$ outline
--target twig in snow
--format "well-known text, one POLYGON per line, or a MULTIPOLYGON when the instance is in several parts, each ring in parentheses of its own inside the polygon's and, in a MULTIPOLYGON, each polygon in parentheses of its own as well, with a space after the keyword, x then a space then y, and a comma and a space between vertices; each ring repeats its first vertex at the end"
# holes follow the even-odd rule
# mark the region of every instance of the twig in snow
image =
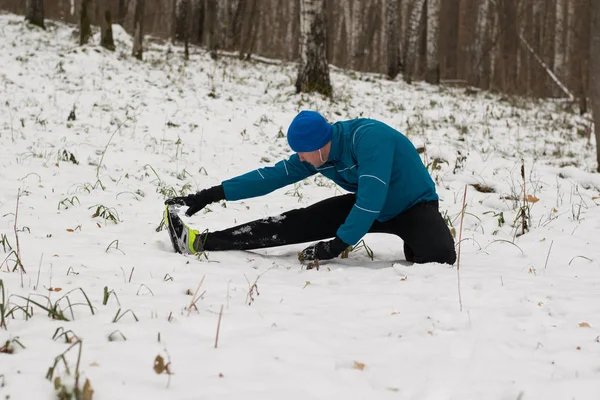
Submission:
POLYGON ((203 283, 205 279, 205 275, 204 275, 201 280, 193 296, 189 306, 187 307, 188 315, 191 313, 192 308, 194 308, 197 310, 198 310, 195 304, 202 296, 202 295, 204 292, 199 296, 197 296, 199 290, 203 283))
POLYGON ((39 264, 38 269, 37 279, 36 284, 34 288, 36 291, 39 286, 40 273, 43 256, 43 253, 42 253, 39 264))
POLYGON ((553 239, 552 241, 549 248, 546 259, 544 269, 548 268, 547 267, 548 262, 550 253, 552 248, 553 243, 553 239))
POLYGON ((221 305, 219 315, 217 327, 215 342, 215 348, 219 347, 218 346, 218 342, 220 329, 221 319, 222 319, 223 307, 225 306, 221 305))

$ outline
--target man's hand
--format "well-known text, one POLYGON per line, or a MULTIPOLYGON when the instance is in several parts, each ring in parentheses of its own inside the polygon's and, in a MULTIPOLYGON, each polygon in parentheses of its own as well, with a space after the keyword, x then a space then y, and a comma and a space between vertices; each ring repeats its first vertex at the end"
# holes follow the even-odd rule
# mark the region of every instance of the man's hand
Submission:
POLYGON ((316 259, 321 260, 328 260, 334 258, 338 256, 349 246, 336 236, 335 238, 329 241, 324 242, 322 241, 312 245, 303 250, 301 253, 303 260, 312 261, 316 259))
POLYGON ((196 193, 185 196, 170 198, 165 201, 165 205, 176 205, 187 206, 189 207, 185 214, 190 217, 208 205, 216 201, 226 199, 222 185, 220 185, 207 189, 205 189, 196 193))

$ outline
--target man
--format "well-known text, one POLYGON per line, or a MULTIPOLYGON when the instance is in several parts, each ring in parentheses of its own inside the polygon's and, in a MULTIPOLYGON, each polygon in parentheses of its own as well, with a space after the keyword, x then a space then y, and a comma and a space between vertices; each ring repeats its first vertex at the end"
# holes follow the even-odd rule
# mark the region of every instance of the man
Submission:
POLYGON ((380 232, 394 234, 403 239, 406 260, 417 263, 435 262, 453 264, 456 259, 453 237, 438 210, 438 198, 434 183, 411 142, 402 134, 384 123, 370 119, 357 119, 330 124, 315 111, 302 111, 294 118, 287 132, 288 142, 295 155, 270 167, 261 168, 225 181, 220 185, 187 196, 167 199, 167 215, 173 244, 177 252, 194 253, 206 250, 244 250, 318 241, 302 251, 304 260, 328 260, 336 257, 351 245, 355 245, 367 232, 380 232), (254 221, 224 230, 204 233, 188 228, 174 212, 168 212, 169 207, 181 205, 188 206, 186 215, 191 216, 211 203, 222 200, 232 201, 264 195, 284 186, 300 181, 319 172, 351 193, 330 198, 305 208, 295 209, 277 216, 254 221))

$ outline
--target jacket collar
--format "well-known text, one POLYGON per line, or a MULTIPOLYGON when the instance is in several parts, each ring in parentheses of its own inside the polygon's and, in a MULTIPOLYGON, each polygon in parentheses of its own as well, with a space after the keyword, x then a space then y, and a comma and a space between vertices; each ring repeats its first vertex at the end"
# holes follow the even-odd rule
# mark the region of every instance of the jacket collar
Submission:
POLYGON ((340 123, 336 123, 332 125, 332 136, 330 150, 329 155, 327 161, 329 162, 336 161, 340 159, 343 151, 342 134, 342 127, 340 123))

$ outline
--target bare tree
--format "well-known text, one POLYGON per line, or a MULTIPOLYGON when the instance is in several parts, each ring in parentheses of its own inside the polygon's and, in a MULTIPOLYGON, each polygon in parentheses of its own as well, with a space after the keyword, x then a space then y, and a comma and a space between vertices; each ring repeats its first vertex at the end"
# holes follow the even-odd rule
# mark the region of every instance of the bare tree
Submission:
POLYGON ((400 51, 399 40, 399 28, 398 23, 399 19, 398 8, 398 0, 386 0, 386 28, 387 62, 387 74, 389 78, 394 79, 400 71, 400 59, 399 55, 400 51))
POLYGON ((591 85, 593 115, 595 130, 596 147, 598 167, 597 165, 597 172, 600 172, 600 2, 596 0, 589 0, 590 4, 591 20, 590 72, 592 84, 591 85))
POLYGON ((440 66, 438 49, 439 47, 439 34, 440 4, 440 0, 427 0, 427 25, 426 50, 427 48, 426 61, 427 66, 426 79, 427 82, 437 84, 440 80, 440 66))
POLYGON ((239 53, 240 59, 249 59, 253 51, 257 37, 257 30, 258 32, 256 21, 259 14, 259 5, 257 0, 248 0, 242 2, 245 3, 244 12, 241 21, 240 30, 239 53))
POLYGON ((132 55, 141 61, 143 58, 143 27, 144 5, 145 0, 129 0, 133 3, 134 11, 133 23, 134 29, 133 46, 132 55))
POLYGON ((350 68, 357 69, 359 62, 359 54, 358 47, 362 30, 361 23, 364 17, 361 12, 360 8, 361 4, 361 0, 345 0, 344 13, 347 17, 346 21, 347 25, 347 31, 349 35, 348 48, 348 53, 349 57, 348 60, 350 68))
POLYGON ((111 13, 107 6, 105 2, 101 1, 100 4, 100 14, 101 36, 101 46, 109 50, 114 51, 116 47, 115 47, 112 29, 112 18, 111 13))
POLYGON ((482 82, 484 71, 484 57, 486 38, 489 34, 489 28, 490 6, 491 0, 482 0, 478 10, 473 49, 473 64, 472 69, 474 72, 472 82, 473 84, 478 85, 482 82))
POLYGON ((192 7, 191 0, 175 0, 173 4, 173 25, 172 29, 173 39, 175 40, 184 42, 184 59, 189 60, 189 45, 192 22, 192 7))
POLYGON ((44 0, 26 0, 26 21, 32 24, 40 27, 45 29, 44 22, 44 0))
POLYGON ((591 27, 589 7, 590 5, 590 0, 576 0, 576 10, 579 10, 574 15, 574 29, 573 51, 571 59, 571 74, 574 80, 574 90, 579 102, 579 110, 582 115, 588 111, 588 102, 590 77, 589 59, 591 55, 590 32, 591 27))
POLYGON ((80 39, 79 44, 83 45, 87 44, 92 34, 90 21, 91 5, 91 0, 80 0, 80 14, 79 23, 80 39))
POLYGON ((565 58, 566 59, 565 37, 567 30, 566 26, 568 18, 565 8, 565 4, 567 0, 556 0, 555 9, 555 20, 556 18, 555 26, 554 49, 554 74, 562 81, 564 77, 565 58))
POLYGON ((407 44, 406 49, 406 53, 404 67, 404 78, 407 82, 411 82, 416 69, 421 32, 421 22, 423 13, 423 9, 425 5, 425 0, 414 0, 412 3, 412 7, 408 23, 408 28, 406 40, 407 44))
POLYGON ((184 41, 186 35, 187 17, 189 13, 189 0, 175 0, 173 3, 174 10, 173 11, 173 39, 179 41, 184 41))
POLYGON ((206 17, 205 0, 191 0, 191 6, 190 17, 192 21, 190 28, 191 41, 199 44, 203 45, 206 36, 205 33, 206 17))
POLYGON ((315 91, 330 97, 332 90, 329 74, 329 68, 326 53, 326 24, 325 17, 324 0, 301 0, 300 7, 300 62, 298 72, 298 76, 295 84, 297 92, 311 92, 315 91))

